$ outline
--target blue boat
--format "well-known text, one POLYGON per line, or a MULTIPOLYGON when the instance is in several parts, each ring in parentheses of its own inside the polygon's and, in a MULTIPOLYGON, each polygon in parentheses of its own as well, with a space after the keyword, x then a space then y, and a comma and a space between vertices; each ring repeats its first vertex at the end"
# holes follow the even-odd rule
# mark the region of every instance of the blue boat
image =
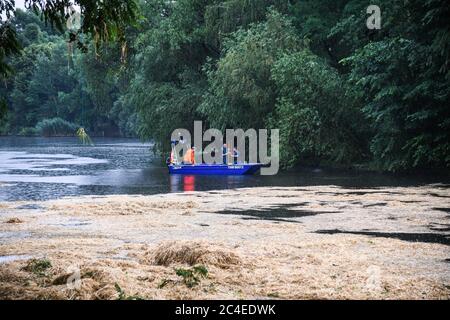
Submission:
POLYGON ((228 165, 224 164, 170 164, 168 166, 169 172, 170 174, 211 175, 248 175, 256 173, 263 165, 259 163, 251 163, 249 164, 232 164, 228 165))

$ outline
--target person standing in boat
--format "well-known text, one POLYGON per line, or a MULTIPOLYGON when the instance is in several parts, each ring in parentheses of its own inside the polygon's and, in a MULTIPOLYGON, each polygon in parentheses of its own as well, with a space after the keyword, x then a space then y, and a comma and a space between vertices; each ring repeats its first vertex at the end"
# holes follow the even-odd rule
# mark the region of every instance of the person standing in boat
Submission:
POLYGON ((239 152, 235 146, 233 149, 233 156, 232 154, 234 164, 237 164, 238 162, 239 152))
MULTIPOLYGON (((178 155, 175 154, 175 146, 179 144, 183 145, 182 146, 183 149, 184 147, 185 141, 183 137, 184 136, 179 135, 179 139, 177 140, 171 140, 171 150, 170 155, 166 160, 166 164, 176 164, 180 162, 183 163, 186 161, 186 155, 182 156, 183 157, 183 161, 179 161, 178 159, 178 155)), ((190 157, 189 155, 189 159, 190 161, 190 157)))
POLYGON ((195 147, 193 147, 189 149, 184 156, 183 161, 184 164, 195 164, 195 147))
POLYGON ((228 154, 229 156, 228 148, 227 144, 223 144, 222 152, 223 158, 223 164, 227 165, 226 164, 228 163, 227 158, 228 154))

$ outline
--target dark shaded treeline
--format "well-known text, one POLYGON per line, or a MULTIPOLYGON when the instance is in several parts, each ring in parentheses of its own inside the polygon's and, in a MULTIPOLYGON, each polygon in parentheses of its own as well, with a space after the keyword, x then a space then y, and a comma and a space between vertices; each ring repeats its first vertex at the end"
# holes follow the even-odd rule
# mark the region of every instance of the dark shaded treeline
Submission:
POLYGON ((109 60, 109 68, 93 54, 89 52, 84 54, 67 43, 65 35, 44 24, 35 13, 18 10, 13 21, 22 49, 22 54, 11 58, 9 62, 13 72, 11 76, 7 78, 0 90, 6 95, 9 109, 6 120, 2 127, 1 133, 27 135, 32 134, 55 135, 74 134, 78 125, 85 127, 93 134, 107 135, 134 134, 134 132, 120 131, 118 125, 118 115, 111 110, 112 101, 117 98, 112 81, 118 72, 120 63, 115 54, 108 58, 108 48, 102 50, 103 58, 109 60), (53 133, 51 127, 58 128, 53 133))
POLYGON ((67 36, 57 34, 30 13, 19 12, 14 21, 24 49, 22 56, 10 59, 15 72, 0 89, 10 105, 8 115, 2 126, 2 133, 26 133, 35 131, 38 122, 48 118, 58 117, 85 127, 92 133, 135 135, 155 140, 160 150, 167 150, 169 137, 173 129, 181 127, 191 129, 194 120, 204 120, 208 126, 222 128, 280 128, 282 164, 288 166, 304 163, 346 165, 365 163, 380 169, 393 171, 417 168, 448 168, 450 164, 449 70, 450 34, 448 21, 449 7, 445 0, 386 0, 382 1, 342 0, 289 1, 285 0, 181 0, 177 1, 149 0, 140 2, 141 18, 126 30, 126 63, 121 62, 124 57, 124 44, 109 43, 96 50, 87 36, 88 54, 67 46, 67 36), (382 21, 380 30, 369 30, 366 26, 368 4, 380 5, 382 21))

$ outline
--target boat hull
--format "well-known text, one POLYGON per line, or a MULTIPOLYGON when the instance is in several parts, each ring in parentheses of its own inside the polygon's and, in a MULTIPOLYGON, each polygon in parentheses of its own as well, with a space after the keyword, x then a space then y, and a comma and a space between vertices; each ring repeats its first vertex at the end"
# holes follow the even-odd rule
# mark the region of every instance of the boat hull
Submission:
POLYGON ((203 175, 247 175, 256 173, 260 169, 263 164, 237 164, 231 165, 215 164, 211 165, 207 164, 185 165, 186 164, 176 165, 168 165, 169 173, 172 174, 180 174, 203 175))

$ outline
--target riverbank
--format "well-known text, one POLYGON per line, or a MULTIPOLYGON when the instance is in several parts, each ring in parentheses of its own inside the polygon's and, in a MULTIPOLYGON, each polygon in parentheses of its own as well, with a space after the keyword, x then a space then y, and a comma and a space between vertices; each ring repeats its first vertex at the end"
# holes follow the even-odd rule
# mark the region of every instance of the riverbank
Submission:
POLYGON ((330 186, 296 187, 268 187, 144 196, 90 196, 38 202, 28 201, 0 203, 0 299, 44 299, 49 298, 72 299, 107 299, 130 298, 161 299, 265 299, 269 298, 292 299, 450 299, 450 253, 449 206, 450 190, 444 185, 430 185, 420 187, 361 189, 348 189, 330 186), (193 267, 201 265, 207 269, 193 267))

